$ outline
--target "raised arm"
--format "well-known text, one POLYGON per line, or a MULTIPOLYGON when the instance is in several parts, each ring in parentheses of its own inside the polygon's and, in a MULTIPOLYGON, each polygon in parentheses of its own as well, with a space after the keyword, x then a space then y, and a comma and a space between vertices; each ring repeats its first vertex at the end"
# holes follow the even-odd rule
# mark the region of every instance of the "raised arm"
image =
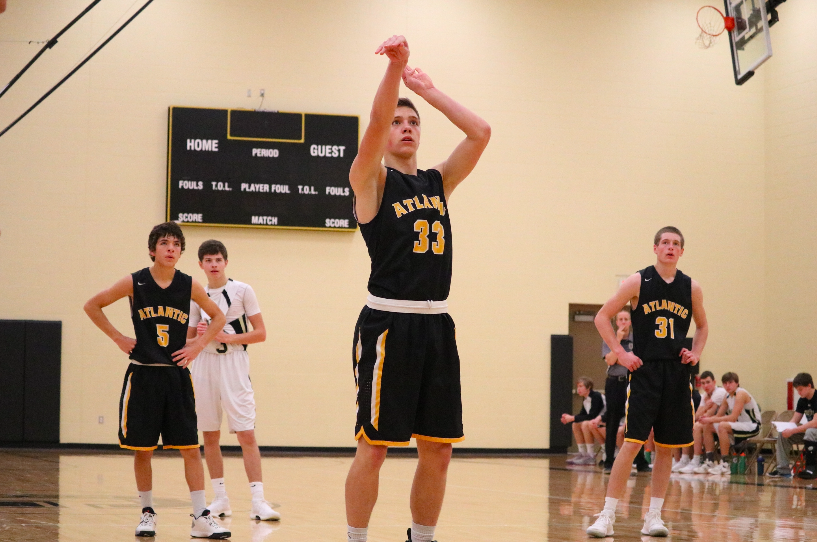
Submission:
POLYGON ((133 295, 133 283, 132 276, 129 275, 118 281, 111 287, 100 292, 87 301, 84 306, 84 310, 94 324, 116 343, 119 348, 126 354, 130 354, 136 344, 136 340, 125 336, 116 329, 104 313, 102 309, 120 299, 133 295))
POLYGON ((483 119, 436 88, 427 74, 418 68, 413 68, 406 66, 402 76, 406 86, 443 114, 466 135, 446 160, 434 167, 442 174, 445 195, 446 199, 450 197, 456 186, 466 178, 475 167, 490 139, 491 133, 490 125, 483 119))
POLYGON ((694 280, 692 280, 691 288, 692 306, 693 318, 696 326, 696 330, 693 339, 692 351, 685 348, 681 350, 682 363, 696 365, 699 361, 708 337, 708 324, 703 304, 703 296, 701 286, 694 280))
POLYGON ((618 291, 604 304, 595 317, 594 322, 599 333, 606 344, 616 356, 617 362, 632 372, 643 364, 641 360, 631 352, 627 352, 616 338, 616 334, 610 324, 611 319, 629 302, 635 300, 639 296, 641 280, 640 273, 635 273, 623 281, 618 291))
POLYGON ((386 55, 390 61, 376 93, 370 116, 370 121, 362 138, 358 153, 354 160, 349 173, 350 183, 355 195, 355 210, 359 222, 364 224, 372 220, 376 215, 381 203, 386 174, 386 168, 381 164, 389 138, 391 124, 399 97, 400 79, 409 57, 409 49, 406 39, 402 36, 392 36, 377 48, 376 54, 386 55))

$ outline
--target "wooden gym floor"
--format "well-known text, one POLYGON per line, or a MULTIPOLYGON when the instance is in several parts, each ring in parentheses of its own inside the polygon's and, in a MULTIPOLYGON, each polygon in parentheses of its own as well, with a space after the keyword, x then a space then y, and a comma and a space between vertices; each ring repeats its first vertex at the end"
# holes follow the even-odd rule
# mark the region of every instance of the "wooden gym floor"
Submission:
MULTIPOLYGON (((597 467, 566 468, 564 455, 544 457, 455 457, 450 468, 446 501, 435 538, 441 542, 577 541, 587 539, 584 531, 603 504, 606 478, 597 467)), ((132 541, 140 513, 129 453, 0 449, 0 541, 26 542, 132 541)), ((663 515, 671 530, 670 541, 811 541, 817 531, 817 483, 748 476, 673 475, 663 515)), ((344 481, 352 457, 264 455, 263 462, 266 496, 283 517, 281 523, 249 520, 249 493, 240 455, 225 455, 225 476, 234 515, 223 521, 232 530, 234 542, 338 542, 345 540, 344 481)), ((158 541, 189 540, 190 504, 178 453, 162 451, 154 459, 154 492, 158 541)), ((410 519, 407 501, 416 459, 395 456, 388 459, 382 470, 380 496, 369 530, 371 542, 403 542, 410 519)), ((631 477, 623 510, 621 504, 615 528, 617 540, 652 540, 640 535, 642 505, 649 502, 649 473, 631 477)), ((207 482, 208 503, 213 491, 207 482)))

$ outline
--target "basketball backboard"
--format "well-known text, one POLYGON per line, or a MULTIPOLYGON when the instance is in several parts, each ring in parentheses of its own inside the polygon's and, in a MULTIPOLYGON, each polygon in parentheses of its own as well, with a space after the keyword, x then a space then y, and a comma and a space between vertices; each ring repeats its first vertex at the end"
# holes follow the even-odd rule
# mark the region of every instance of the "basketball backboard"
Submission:
POLYGON ((735 26, 733 30, 729 31, 729 35, 735 81, 737 85, 741 85, 754 75, 754 71, 764 62, 772 56, 772 51, 770 37, 769 20, 766 8, 766 0, 724 0, 727 17, 733 17, 735 21, 735 26))

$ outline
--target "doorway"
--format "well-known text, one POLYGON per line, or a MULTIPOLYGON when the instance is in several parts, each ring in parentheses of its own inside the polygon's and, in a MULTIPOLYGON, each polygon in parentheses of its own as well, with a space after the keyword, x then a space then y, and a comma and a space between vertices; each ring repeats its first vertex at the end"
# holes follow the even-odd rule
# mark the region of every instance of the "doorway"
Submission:
POLYGON ((569 383, 573 397, 573 410, 571 414, 576 414, 581 410, 583 399, 575 393, 575 386, 577 378, 584 376, 591 378, 594 384, 594 389, 603 393, 606 377, 607 364, 602 360, 601 354, 602 340, 594 324, 594 319, 602 304, 571 304, 569 306, 569 325, 568 330, 573 342, 573 381, 569 383))

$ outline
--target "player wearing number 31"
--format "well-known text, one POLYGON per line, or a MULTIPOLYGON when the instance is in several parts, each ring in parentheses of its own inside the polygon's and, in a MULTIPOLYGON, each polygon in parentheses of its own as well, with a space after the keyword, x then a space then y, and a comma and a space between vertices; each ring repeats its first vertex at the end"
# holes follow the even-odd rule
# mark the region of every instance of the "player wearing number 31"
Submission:
POLYGON ((91 320, 132 359, 125 376, 120 402, 119 446, 135 451, 134 470, 142 508, 142 518, 136 530, 136 536, 155 536, 156 522, 152 499, 152 476, 151 459, 161 434, 163 448, 178 448, 184 460, 185 475, 193 504, 193 521, 191 537, 225 538, 230 536, 230 531, 218 525, 206 509, 203 466, 199 449, 195 400, 190 372, 187 367, 224 326, 226 319, 215 303, 208 298, 203 287, 189 276, 174 268, 185 247, 185 240, 181 228, 171 221, 154 227, 149 236, 148 246, 153 265, 127 276, 91 298, 83 307, 91 320), (125 337, 111 323, 101 309, 127 296, 131 303, 131 315, 136 339, 125 337), (213 317, 213 326, 196 341, 186 345, 187 331, 191 298, 213 317))
POLYGON ((446 309, 451 277, 452 245, 448 202, 453 191, 475 167, 490 138, 490 127, 484 120, 440 91, 423 71, 408 66, 409 46, 404 36, 393 36, 380 45, 375 52, 388 58, 388 67, 374 98, 370 119, 348 177, 355 196, 354 210, 371 259, 368 300, 359 317, 354 334, 353 365, 357 390, 356 455, 346 481, 347 540, 366 541, 368 523, 377 498, 379 471, 389 446, 407 446, 413 436, 417 442, 419 460, 411 493, 412 541, 431 541, 442 504, 453 442, 463 441, 459 364, 453 322, 446 309), (427 171, 417 169, 417 154, 421 132, 420 115, 410 100, 398 97, 401 78, 407 87, 444 115, 466 135, 446 160, 427 171))
POLYGON ((698 363, 708 335, 708 327, 704 310, 702 290, 698 283, 677 269, 677 264, 684 251, 684 238, 676 227, 664 227, 657 232, 654 239, 654 252, 657 256, 657 263, 626 278, 617 293, 603 305, 595 319, 595 323, 604 341, 617 356, 619 363, 631 371, 625 419, 625 442, 614 462, 608 485, 605 505, 596 522, 586 530, 591 537, 612 536, 616 506, 625 489, 634 457, 653 429, 657 453, 653 466, 650 509, 646 514, 642 534, 650 536, 668 536, 668 530, 661 519, 661 510, 671 474, 673 448, 690 446, 693 442, 694 411, 691 396, 690 367, 698 363), (629 301, 632 307, 633 351, 628 353, 618 341, 609 321, 629 301), (692 318, 697 325, 691 351, 683 347, 692 318))

